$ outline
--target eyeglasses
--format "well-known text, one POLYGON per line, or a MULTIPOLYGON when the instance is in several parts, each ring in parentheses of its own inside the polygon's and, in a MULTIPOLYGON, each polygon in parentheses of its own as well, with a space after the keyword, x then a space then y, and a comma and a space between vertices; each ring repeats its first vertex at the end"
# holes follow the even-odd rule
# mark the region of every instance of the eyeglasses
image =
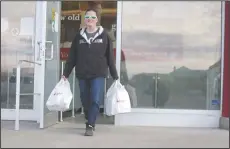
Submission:
POLYGON ((96 19, 98 17, 94 16, 85 16, 85 19, 96 19))

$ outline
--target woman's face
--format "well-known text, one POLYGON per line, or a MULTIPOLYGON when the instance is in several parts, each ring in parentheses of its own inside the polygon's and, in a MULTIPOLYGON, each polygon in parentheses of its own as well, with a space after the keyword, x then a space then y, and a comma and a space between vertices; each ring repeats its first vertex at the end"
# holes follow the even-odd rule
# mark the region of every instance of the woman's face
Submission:
POLYGON ((96 24, 98 20, 95 12, 93 11, 89 11, 85 14, 85 17, 84 21, 86 26, 96 26, 96 24))

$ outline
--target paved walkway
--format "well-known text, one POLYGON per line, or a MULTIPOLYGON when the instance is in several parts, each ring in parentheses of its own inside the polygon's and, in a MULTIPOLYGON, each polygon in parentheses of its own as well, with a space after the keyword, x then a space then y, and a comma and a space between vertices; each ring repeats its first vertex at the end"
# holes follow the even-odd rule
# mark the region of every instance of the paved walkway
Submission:
POLYGON ((37 147, 42 148, 79 148, 92 147, 96 148, 129 147, 141 148, 145 147, 158 148, 168 147, 173 148, 179 148, 183 147, 196 148, 200 147, 203 148, 229 148, 229 131, 225 130, 216 129, 196 128, 169 128, 147 127, 118 127, 110 125, 98 125, 96 129, 95 136, 91 137, 87 137, 83 136, 84 130, 84 124, 77 124, 74 122, 69 121, 67 122, 63 122, 43 130, 40 130, 36 128, 35 124, 31 124, 31 126, 26 125, 21 122, 21 130, 17 132, 13 130, 13 124, 2 125, 1 138, 2 147, 7 148, 33 148, 37 147))

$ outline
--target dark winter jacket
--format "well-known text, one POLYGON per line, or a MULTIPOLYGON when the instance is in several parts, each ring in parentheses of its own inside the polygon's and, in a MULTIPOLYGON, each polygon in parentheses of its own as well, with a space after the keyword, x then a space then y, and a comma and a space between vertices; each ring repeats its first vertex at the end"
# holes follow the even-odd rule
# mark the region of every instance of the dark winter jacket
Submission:
POLYGON ((75 67, 76 75, 77 78, 84 79, 99 77, 106 77, 108 74, 108 67, 111 75, 113 79, 117 79, 118 77, 117 71, 115 66, 114 59, 112 44, 112 42, 106 31, 101 27, 99 27, 99 28, 93 39, 89 40, 88 39, 86 35, 86 29, 84 28, 79 31, 76 35, 72 43, 69 53, 68 58, 66 62, 64 71, 63 75, 67 78, 68 78, 73 68, 75 67))

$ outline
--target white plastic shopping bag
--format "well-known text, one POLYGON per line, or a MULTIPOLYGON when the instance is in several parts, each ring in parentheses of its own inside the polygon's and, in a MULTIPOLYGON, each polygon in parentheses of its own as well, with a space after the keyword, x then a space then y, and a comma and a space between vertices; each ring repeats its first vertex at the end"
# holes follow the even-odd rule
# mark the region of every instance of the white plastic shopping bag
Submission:
POLYGON ((70 84, 69 84, 68 80, 61 79, 55 87, 51 93, 46 103, 47 108, 51 111, 65 111, 69 109, 70 104, 73 97, 73 95, 70 88, 70 84))
POLYGON ((105 106, 105 111, 106 115, 110 116, 122 113, 126 113, 131 112, 131 107, 129 95, 125 88, 119 81, 115 81, 108 90, 106 95, 105 106))

